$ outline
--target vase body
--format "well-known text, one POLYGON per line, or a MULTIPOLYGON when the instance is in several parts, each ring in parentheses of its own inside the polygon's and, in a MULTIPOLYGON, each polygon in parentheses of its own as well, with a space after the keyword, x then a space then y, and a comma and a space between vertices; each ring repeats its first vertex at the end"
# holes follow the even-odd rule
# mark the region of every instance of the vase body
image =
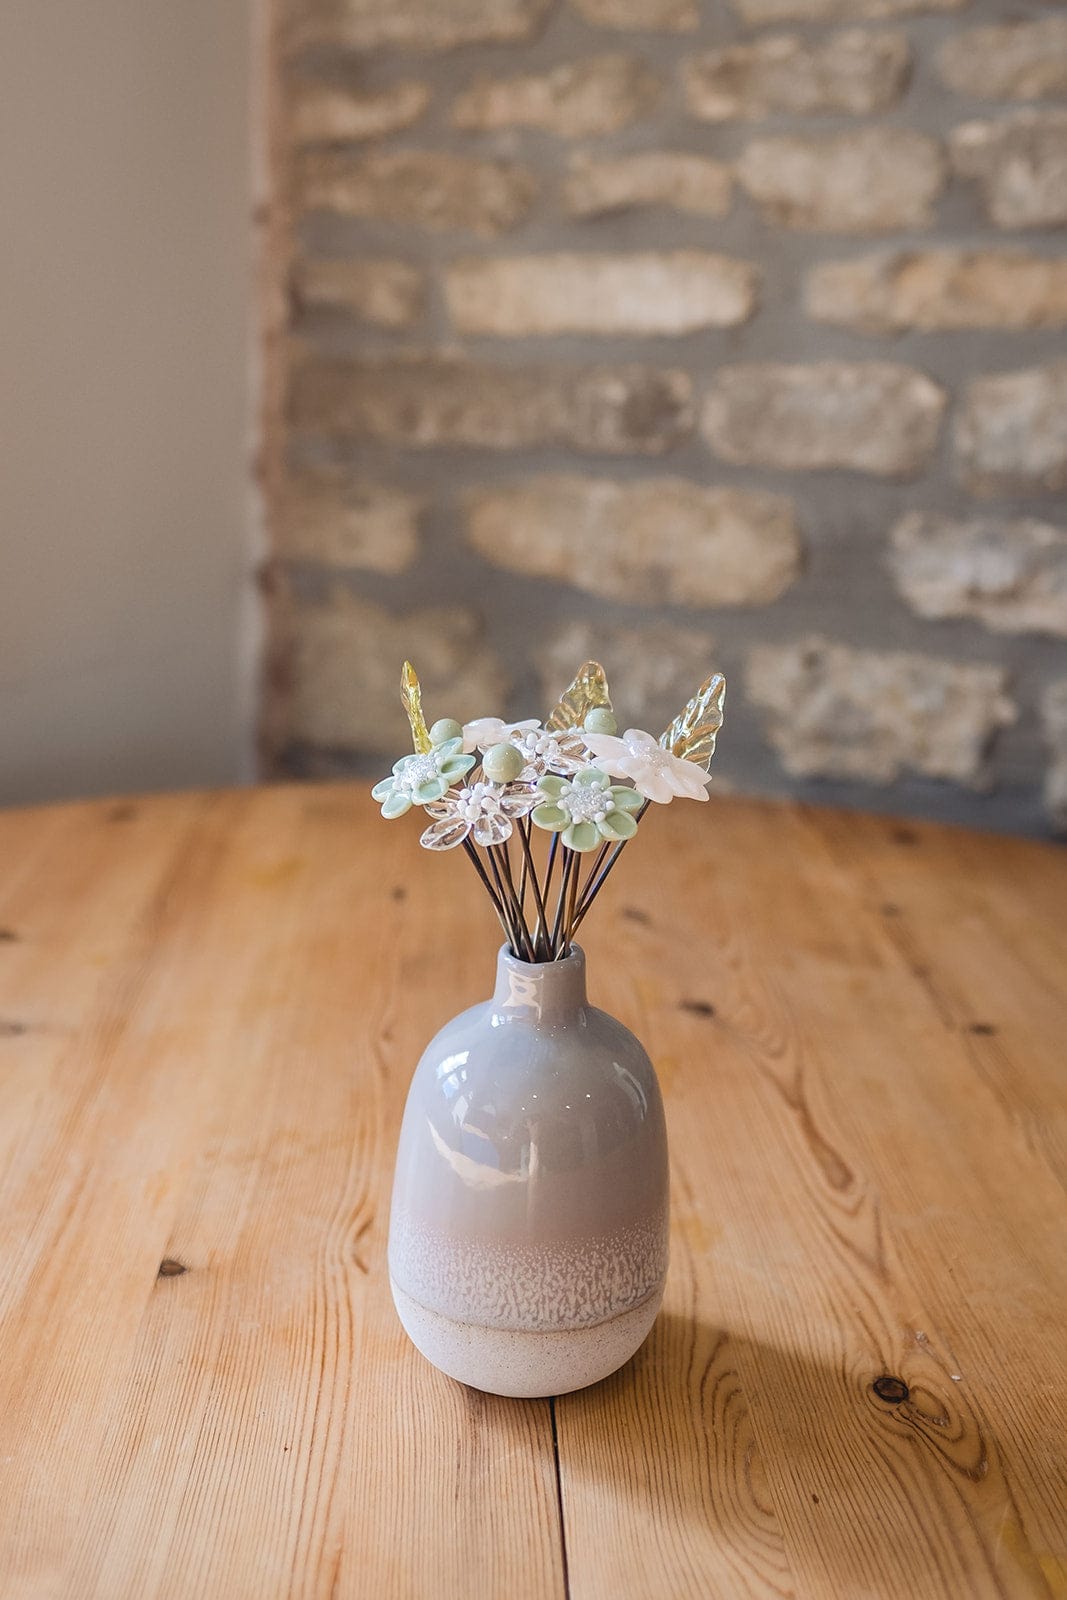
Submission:
POLYGON ((418 1064, 409 1093, 398 1150, 390 1225, 389 1264, 393 1296, 402 1324, 421 1353, 453 1378, 488 1392, 527 1397, 562 1394, 598 1381, 625 1363, 645 1339, 659 1309, 667 1267, 668 1163, 662 1102, 652 1063, 627 1028, 586 1001, 584 954, 576 947, 565 960, 532 966, 500 951, 494 997, 458 1016, 433 1038, 418 1064))

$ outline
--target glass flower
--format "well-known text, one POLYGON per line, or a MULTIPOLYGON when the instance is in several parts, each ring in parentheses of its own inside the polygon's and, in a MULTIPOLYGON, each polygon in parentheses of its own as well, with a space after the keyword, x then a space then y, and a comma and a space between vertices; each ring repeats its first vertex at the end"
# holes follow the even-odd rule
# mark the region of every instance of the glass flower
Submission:
POLYGON ((648 732, 629 728, 622 737, 589 733, 584 735, 586 743, 604 769, 613 776, 630 778, 638 793, 651 801, 665 805, 678 796, 706 802, 708 776, 696 763, 671 755, 648 732))
POLYGON ((419 841, 425 848, 439 850, 455 848, 471 835, 477 844, 484 846, 502 844, 512 835, 513 819, 528 814, 538 802, 537 792, 515 790, 511 787, 480 781, 427 805, 427 813, 435 819, 422 835, 419 841))
POLYGON ((511 736, 523 757, 525 765, 521 777, 522 781, 535 782, 547 774, 573 776, 592 764, 583 733, 576 729, 550 733, 536 725, 532 730, 511 736))
POLYGON ((518 733, 536 729, 541 725, 536 718, 514 723, 507 723, 496 717, 483 717, 464 725, 462 732, 464 752, 486 751, 497 744, 506 742, 518 733))
POLYGON ((457 737, 446 741, 425 754, 417 753, 403 757, 394 764, 392 774, 375 785, 371 791, 373 798, 381 803, 383 817, 390 819, 403 815, 415 805, 424 805, 442 798, 453 784, 475 765, 474 756, 462 753, 462 739, 457 737))
POLYGON ((630 838, 636 833, 637 823, 632 813, 641 808, 641 796, 629 786, 612 785, 607 772, 593 766, 586 766, 571 782, 556 774, 541 776, 537 788, 545 798, 532 813, 532 822, 548 831, 561 832, 563 845, 575 851, 584 852, 597 848, 603 841, 620 842, 630 838))

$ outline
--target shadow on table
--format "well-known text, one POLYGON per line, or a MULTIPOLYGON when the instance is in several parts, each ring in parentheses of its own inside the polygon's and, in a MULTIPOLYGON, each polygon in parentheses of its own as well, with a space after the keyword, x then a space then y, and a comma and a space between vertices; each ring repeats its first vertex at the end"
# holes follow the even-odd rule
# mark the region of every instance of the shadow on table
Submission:
POLYGON ((643 1348, 624 1369, 597 1386, 556 1400, 564 1509, 569 1524, 598 1525, 604 1538, 626 1527, 637 1563, 664 1561, 663 1593, 670 1592, 672 1562, 708 1581, 726 1565, 750 1574, 757 1587, 789 1593, 821 1585, 827 1593, 943 1594, 945 1577, 938 1558, 938 1509, 928 1501, 929 1483, 915 1454, 922 1444, 907 1408, 880 1399, 870 1386, 884 1374, 849 1371, 844 1359, 823 1362, 665 1310, 643 1348))

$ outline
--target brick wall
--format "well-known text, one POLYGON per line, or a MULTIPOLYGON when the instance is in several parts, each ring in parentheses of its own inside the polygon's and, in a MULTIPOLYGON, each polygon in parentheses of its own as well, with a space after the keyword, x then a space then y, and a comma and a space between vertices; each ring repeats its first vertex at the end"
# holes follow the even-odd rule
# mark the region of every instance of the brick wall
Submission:
POLYGON ((403 656, 417 660, 432 713, 471 716, 499 708, 503 680, 515 713, 545 707, 585 655, 605 660, 625 719, 658 731, 713 662, 730 678, 729 720, 717 767, 722 787, 777 791, 1036 831, 1067 823, 1067 262, 1067 12, 1033 0, 417 0, 291 0, 276 22, 273 263, 264 461, 272 536, 272 667, 264 719, 266 761, 274 771, 318 773, 376 768, 405 743, 395 679, 403 656))

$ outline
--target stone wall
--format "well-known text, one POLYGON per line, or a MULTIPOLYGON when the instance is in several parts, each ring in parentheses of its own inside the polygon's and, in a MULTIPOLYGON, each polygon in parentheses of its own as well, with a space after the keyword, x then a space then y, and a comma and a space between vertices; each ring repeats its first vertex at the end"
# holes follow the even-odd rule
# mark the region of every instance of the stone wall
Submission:
POLYGON ((289 0, 276 19, 265 477, 274 556, 266 573, 273 633, 263 741, 269 770, 305 774, 377 769, 405 743, 395 684, 404 655, 417 661, 434 715, 545 708, 584 656, 605 661, 625 720, 659 730, 714 663, 730 678, 727 730, 716 765, 722 788, 782 792, 1033 831, 1067 825, 1067 262, 1067 12, 1052 0, 447 0, 289 0))

